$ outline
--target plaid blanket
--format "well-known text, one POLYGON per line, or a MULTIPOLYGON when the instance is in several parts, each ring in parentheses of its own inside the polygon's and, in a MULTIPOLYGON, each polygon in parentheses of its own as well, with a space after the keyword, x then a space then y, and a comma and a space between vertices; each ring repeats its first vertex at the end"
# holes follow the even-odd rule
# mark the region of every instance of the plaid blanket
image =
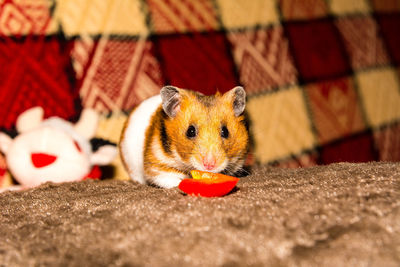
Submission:
MULTIPOLYGON (((0 129, 13 129, 17 115, 29 108, 40 104, 45 110, 45 116, 59 116, 73 121, 84 107, 92 107, 103 114, 97 136, 117 142, 128 111, 143 100, 158 93, 161 87, 166 84, 197 90, 206 94, 226 91, 240 83, 248 92, 248 109, 254 142, 253 155, 256 162, 288 167, 310 166, 341 161, 362 162, 376 160, 398 161, 400 157, 400 33, 400 0, 394 0, 209 0, 12 0, 0 0, 0 129)), ((118 158, 115 162, 117 178, 126 177, 118 158)), ((1 157, 0 167, 5 165, 1 157)))

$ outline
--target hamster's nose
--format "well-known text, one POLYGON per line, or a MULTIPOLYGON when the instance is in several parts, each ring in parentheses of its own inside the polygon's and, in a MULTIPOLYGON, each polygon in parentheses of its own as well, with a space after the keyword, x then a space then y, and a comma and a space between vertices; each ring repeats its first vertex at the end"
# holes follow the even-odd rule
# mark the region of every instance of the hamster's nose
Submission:
POLYGON ((215 168, 216 164, 216 159, 213 155, 209 154, 208 154, 202 158, 202 162, 204 167, 205 167, 206 170, 213 170, 215 168))

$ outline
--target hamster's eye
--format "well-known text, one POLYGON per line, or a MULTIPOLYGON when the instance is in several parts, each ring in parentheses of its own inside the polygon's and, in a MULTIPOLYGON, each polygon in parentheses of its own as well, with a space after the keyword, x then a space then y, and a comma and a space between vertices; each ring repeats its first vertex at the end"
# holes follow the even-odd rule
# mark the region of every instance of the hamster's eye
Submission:
POLYGON ((221 127, 221 137, 226 139, 227 138, 229 137, 229 132, 226 126, 225 125, 221 127))
POLYGON ((191 125, 190 125, 187 130, 186 133, 186 137, 190 139, 196 137, 197 133, 195 126, 191 125))

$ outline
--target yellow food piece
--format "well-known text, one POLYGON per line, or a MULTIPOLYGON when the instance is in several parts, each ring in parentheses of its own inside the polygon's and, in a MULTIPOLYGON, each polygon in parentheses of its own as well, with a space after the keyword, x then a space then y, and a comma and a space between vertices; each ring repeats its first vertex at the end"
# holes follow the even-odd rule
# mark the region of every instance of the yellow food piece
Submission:
POLYGON ((197 170, 193 170, 189 173, 191 173, 192 178, 197 180, 202 179, 209 179, 213 178, 212 173, 202 172, 197 170))

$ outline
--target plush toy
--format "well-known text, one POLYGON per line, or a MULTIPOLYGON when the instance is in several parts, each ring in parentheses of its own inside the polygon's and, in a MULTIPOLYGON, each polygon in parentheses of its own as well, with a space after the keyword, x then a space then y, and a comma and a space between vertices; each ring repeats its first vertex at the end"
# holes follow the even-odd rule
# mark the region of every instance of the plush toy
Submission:
POLYGON ((94 110, 88 109, 83 110, 78 122, 74 124, 58 117, 53 117, 43 120, 43 109, 40 107, 34 107, 24 112, 17 118, 16 127, 18 135, 12 139, 9 135, 0 132, 0 151, 4 153, 8 169, 16 180, 20 183, 23 188, 28 187, 33 187, 45 182, 61 182, 78 181, 90 177, 95 178, 100 175, 98 165, 107 165, 113 160, 117 153, 117 148, 113 145, 108 145, 102 146, 95 151, 92 151, 90 140, 94 135, 97 128, 99 116, 94 110))

